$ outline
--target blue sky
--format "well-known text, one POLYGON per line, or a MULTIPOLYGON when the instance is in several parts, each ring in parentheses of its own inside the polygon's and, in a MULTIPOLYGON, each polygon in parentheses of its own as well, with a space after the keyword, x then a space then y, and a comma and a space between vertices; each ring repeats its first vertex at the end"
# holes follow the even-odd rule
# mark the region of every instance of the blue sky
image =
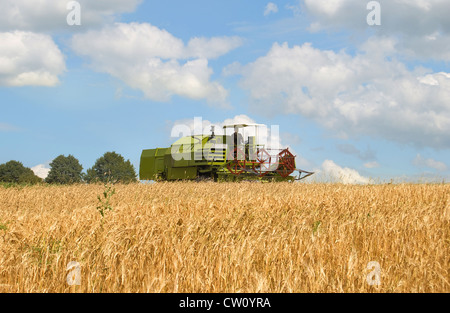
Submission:
POLYGON ((81 25, 67 25, 67 15, 73 11, 65 6, 71 1, 44 0, 38 5, 26 0, 10 1, 0 0, 0 163, 17 159, 43 176, 51 160, 60 154, 77 156, 86 171, 106 151, 116 151, 131 161, 138 171, 141 150, 155 147, 168 147, 176 139, 169 136, 176 123, 190 123, 196 116, 214 124, 241 120, 280 126, 281 143, 296 152, 298 166, 344 182, 448 180, 450 176, 450 25, 445 13, 450 11, 450 4, 439 0, 379 1, 381 25, 368 26, 367 15, 374 11, 366 8, 369 1, 352 0, 254 1, 161 1, 117 0, 79 1, 81 25))

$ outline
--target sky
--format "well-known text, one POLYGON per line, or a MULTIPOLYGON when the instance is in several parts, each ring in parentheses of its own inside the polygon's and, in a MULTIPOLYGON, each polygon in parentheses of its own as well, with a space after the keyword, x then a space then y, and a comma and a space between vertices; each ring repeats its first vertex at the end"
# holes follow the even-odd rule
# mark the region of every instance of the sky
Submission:
POLYGON ((76 156, 86 171, 107 151, 115 151, 131 161, 138 172, 141 150, 169 146, 179 138, 171 137, 173 126, 181 124, 192 125, 195 118, 201 118, 204 126, 240 122, 249 122, 279 126, 280 143, 294 151, 298 168, 316 172, 315 176, 345 183, 355 183, 448 181, 450 177, 450 21, 450 2, 445 0, 366 0, 218 1, 81 0, 77 1, 55 0, 0 0, 0 163, 16 160, 33 169, 38 176, 46 177, 51 160, 62 154, 76 156))

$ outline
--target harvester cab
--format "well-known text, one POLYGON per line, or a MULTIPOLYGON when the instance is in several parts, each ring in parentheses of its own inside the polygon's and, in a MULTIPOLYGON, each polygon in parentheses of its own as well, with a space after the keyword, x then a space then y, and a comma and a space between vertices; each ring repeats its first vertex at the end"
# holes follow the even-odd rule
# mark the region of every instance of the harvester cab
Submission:
MULTIPOLYGON (((238 152, 245 151, 245 154, 248 159, 252 159, 256 150, 257 146, 257 138, 259 138, 258 134, 261 127, 266 127, 262 124, 244 124, 235 124, 227 125, 223 126, 224 132, 225 133, 228 153, 228 160, 232 154, 234 159, 234 155, 238 152), (228 130, 234 130, 234 133, 227 135, 228 130)), ((243 156, 239 154, 235 157, 240 158, 243 156)))

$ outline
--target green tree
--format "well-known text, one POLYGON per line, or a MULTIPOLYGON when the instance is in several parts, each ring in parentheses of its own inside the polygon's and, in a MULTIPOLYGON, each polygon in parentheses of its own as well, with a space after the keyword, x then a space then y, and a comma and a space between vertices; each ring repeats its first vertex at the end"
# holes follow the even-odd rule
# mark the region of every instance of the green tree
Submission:
POLYGON ((45 180, 48 183, 63 184, 67 184, 78 183, 82 181, 82 167, 79 162, 74 156, 70 155, 68 156, 60 155, 53 160, 50 164, 51 168, 47 177, 45 180))
POLYGON ((137 181, 136 174, 134 167, 129 160, 125 161, 124 157, 114 152, 106 152, 103 156, 97 159, 93 167, 87 170, 87 172, 84 176, 85 181, 90 183, 99 181, 104 183, 109 182, 114 182, 131 183, 137 181))
POLYGON ((34 174, 34 173, 30 168, 29 172, 28 170, 24 173, 19 176, 19 181, 17 181, 21 184, 23 183, 26 184, 35 184, 42 183, 43 181, 43 179, 34 174))
POLYGON ((10 183, 28 183, 33 184, 37 183, 42 182, 42 179, 35 175, 33 171, 29 168, 25 167, 21 162, 12 160, 4 164, 0 164, 0 181, 10 183))

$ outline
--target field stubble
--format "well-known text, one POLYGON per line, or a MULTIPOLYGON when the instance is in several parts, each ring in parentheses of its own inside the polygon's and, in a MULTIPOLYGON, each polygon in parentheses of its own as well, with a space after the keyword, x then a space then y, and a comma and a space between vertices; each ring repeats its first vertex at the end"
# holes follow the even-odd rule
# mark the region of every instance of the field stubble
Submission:
POLYGON ((266 292, 275 293, 298 292, 450 292, 450 274, 450 186, 445 184, 428 185, 418 184, 359 186, 337 184, 245 183, 181 183, 115 185, 116 194, 111 199, 112 211, 107 212, 103 220, 96 208, 98 204, 97 196, 103 193, 104 185, 46 186, 0 188, 0 292, 266 292), (77 261, 81 266, 80 286, 69 286, 67 282, 67 263, 77 261), (380 285, 370 285, 366 279, 372 270, 366 267, 371 260, 380 264, 380 285))

